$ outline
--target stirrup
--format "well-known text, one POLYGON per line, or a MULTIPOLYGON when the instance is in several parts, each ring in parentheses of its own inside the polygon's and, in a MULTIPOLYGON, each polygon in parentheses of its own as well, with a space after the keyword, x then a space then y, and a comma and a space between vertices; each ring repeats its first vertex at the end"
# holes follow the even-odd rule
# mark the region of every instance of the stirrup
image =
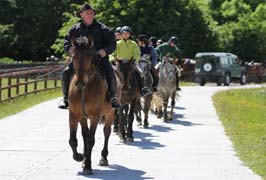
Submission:
POLYGON ((119 101, 117 97, 112 97, 111 100, 111 104, 112 108, 113 108, 117 109, 121 107, 121 103, 119 101))

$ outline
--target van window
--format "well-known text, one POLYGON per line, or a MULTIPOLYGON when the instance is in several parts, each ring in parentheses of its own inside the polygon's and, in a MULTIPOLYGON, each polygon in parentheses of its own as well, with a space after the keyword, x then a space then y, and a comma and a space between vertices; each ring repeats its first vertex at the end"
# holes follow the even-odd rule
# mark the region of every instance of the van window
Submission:
POLYGON ((226 65, 230 63, 228 63, 228 58, 224 56, 221 56, 220 58, 220 62, 222 65, 226 65))

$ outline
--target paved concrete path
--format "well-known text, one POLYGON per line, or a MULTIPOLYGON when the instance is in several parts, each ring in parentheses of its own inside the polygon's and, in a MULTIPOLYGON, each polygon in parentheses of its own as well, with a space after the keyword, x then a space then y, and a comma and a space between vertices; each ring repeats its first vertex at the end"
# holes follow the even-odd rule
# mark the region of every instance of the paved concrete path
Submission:
MULTIPOLYGON (((103 143, 103 138, 102 125, 98 126, 96 137, 96 143, 93 150, 93 163, 94 175, 86 177, 81 174, 81 163, 74 162, 68 143, 68 112, 57 108, 58 99, 43 103, 18 114, 0 120, 0 180, 9 180, 13 179, 26 180, 82 180, 86 179, 105 180, 143 180, 147 179, 166 180, 221 180, 256 180, 261 178, 256 175, 239 160, 232 147, 232 144, 225 134, 211 101, 211 97, 216 90, 225 89, 224 87, 208 87, 184 87, 180 94, 180 98, 175 109, 175 119, 169 123, 164 123, 153 115, 150 115, 150 128, 146 129, 140 128, 135 126, 135 142, 127 145, 121 144, 118 137, 113 133, 110 138, 109 159, 110 167, 100 167, 98 164, 103 143)), ((82 143, 79 129, 79 137, 80 151, 82 151, 82 143)))

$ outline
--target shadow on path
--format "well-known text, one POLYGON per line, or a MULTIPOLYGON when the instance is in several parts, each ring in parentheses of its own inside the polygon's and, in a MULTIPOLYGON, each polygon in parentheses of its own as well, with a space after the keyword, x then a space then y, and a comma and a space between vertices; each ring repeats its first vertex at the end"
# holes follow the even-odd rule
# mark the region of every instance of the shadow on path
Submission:
POLYGON ((166 123, 170 124, 174 124, 179 125, 188 126, 203 125, 201 124, 193 123, 189 121, 184 121, 179 119, 185 119, 183 114, 174 114, 174 117, 172 121, 169 121, 166 123))
POLYGON ((118 165, 114 164, 107 167, 108 169, 101 170, 97 169, 94 169, 93 172, 95 174, 88 176, 86 176, 81 173, 83 172, 78 172, 78 176, 81 176, 86 177, 89 179, 94 178, 92 179, 107 180, 142 180, 155 179, 152 177, 146 177, 144 176, 146 172, 139 170, 130 169, 123 166, 118 165))
POLYGON ((150 133, 145 133, 138 131, 134 131, 134 135, 133 133, 134 138, 134 142, 130 143, 127 143, 127 145, 131 146, 135 146, 141 149, 155 149, 163 147, 165 147, 165 146, 157 142, 153 142, 151 138, 152 137, 156 137, 154 136, 150 133))

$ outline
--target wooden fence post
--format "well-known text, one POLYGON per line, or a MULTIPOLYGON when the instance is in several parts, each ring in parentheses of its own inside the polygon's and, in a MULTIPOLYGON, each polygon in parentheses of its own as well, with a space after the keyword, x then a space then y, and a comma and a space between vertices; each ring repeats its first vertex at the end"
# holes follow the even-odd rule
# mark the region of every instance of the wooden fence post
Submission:
POLYGON ((44 80, 45 78, 44 83, 44 89, 47 89, 47 75, 45 75, 44 80))
POLYGON ((28 76, 26 76, 25 79, 25 88, 24 93, 28 93, 28 76))
POLYGON ((11 98, 11 92, 12 88, 10 87, 12 84, 12 77, 8 77, 8 87, 9 85, 8 90, 8 99, 11 98))
POLYGON ((20 84, 19 86, 20 82, 20 79, 17 75, 16 80, 16 95, 19 95, 20 91, 19 90, 20 84))
POLYGON ((36 72, 35 77, 34 81, 35 79, 34 86, 34 91, 37 91, 37 86, 38 86, 37 82, 38 84, 37 80, 38 74, 36 72))

